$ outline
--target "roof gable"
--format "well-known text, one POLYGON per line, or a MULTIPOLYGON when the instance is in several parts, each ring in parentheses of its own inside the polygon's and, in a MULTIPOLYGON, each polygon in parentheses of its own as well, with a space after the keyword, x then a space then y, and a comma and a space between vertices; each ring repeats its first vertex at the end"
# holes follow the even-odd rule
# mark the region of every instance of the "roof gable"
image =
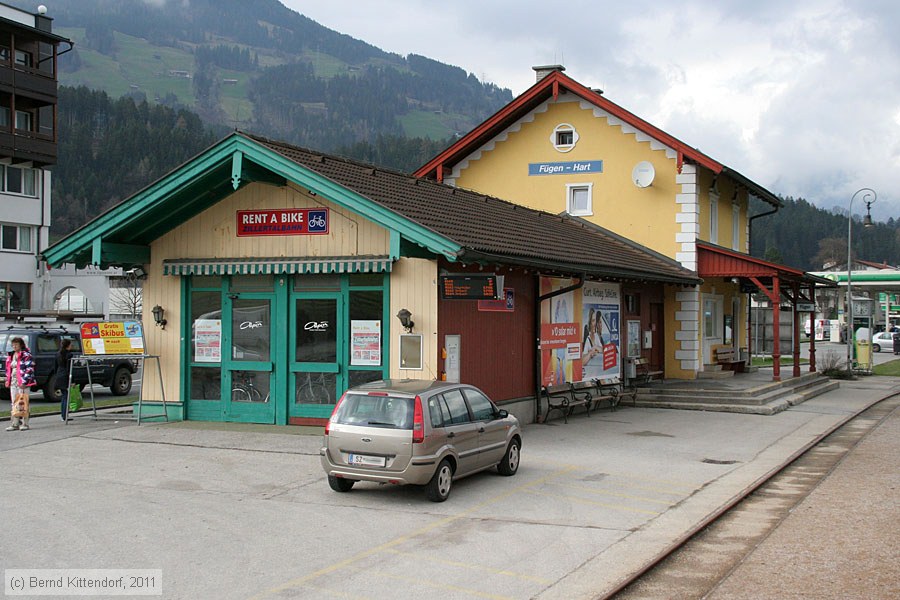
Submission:
POLYGON ((447 169, 451 169, 481 148, 549 99, 556 99, 562 94, 570 93, 600 109, 614 119, 634 129, 662 145, 675 151, 678 171, 686 159, 706 168, 715 174, 724 173, 733 177, 758 197, 771 204, 781 206, 781 201, 769 191, 740 174, 607 99, 601 94, 582 85, 559 71, 553 71, 485 121, 413 173, 417 176, 442 181, 447 169))

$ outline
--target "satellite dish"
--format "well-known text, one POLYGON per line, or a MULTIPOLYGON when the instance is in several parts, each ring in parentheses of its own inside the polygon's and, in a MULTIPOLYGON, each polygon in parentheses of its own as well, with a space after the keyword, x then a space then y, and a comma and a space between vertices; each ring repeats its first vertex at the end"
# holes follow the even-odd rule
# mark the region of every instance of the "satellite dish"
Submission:
POLYGON ((632 179, 637 188, 643 188, 649 187, 653 182, 655 175, 655 170, 652 164, 648 161, 642 161, 635 166, 632 172, 632 179))

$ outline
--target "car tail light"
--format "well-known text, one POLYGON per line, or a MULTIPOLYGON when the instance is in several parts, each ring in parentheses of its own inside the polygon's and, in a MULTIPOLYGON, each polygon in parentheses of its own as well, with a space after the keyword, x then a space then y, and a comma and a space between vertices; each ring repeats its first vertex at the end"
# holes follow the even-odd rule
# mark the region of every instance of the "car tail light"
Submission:
POLYGON ((413 433, 412 443, 420 443, 424 442, 424 418, 421 398, 417 395, 415 398, 414 410, 413 433))
POLYGON ((332 421, 337 413, 342 402, 346 396, 346 391, 340 398, 336 404, 331 416, 325 426, 324 435, 329 435, 330 426, 332 421))

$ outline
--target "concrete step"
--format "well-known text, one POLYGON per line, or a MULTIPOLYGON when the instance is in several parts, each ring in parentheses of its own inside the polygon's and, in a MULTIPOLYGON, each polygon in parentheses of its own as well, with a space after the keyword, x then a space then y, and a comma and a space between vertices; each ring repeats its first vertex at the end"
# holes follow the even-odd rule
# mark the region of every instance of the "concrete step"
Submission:
POLYGON ((734 376, 734 371, 728 371, 719 369, 713 370, 705 370, 697 372, 697 379, 724 379, 729 378, 734 376))
POLYGON ((727 412, 768 415, 776 413, 801 403, 811 398, 830 391, 839 387, 839 382, 813 373, 808 376, 762 386, 751 390, 730 390, 726 389, 712 390, 669 390, 659 387, 654 389, 640 388, 634 406, 727 412))

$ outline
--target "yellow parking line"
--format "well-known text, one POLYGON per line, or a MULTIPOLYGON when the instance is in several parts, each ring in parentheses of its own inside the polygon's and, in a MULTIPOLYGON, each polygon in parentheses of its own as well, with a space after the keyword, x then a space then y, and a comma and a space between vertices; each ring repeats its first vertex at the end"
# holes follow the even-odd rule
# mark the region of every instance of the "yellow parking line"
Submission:
POLYGON ((554 582, 551 580, 500 569, 495 569, 474 564, 448 560, 432 557, 424 557, 415 553, 401 551, 390 548, 387 552, 401 556, 413 558, 418 561, 424 561, 471 570, 482 571, 497 575, 501 575, 548 585, 554 582))
POLYGON ((576 489, 588 492, 594 494, 622 498, 655 504, 659 504, 668 507, 674 505, 671 501, 630 495, 601 489, 592 488, 588 486, 558 483, 553 485, 572 489, 576 489))
POLYGON ((616 510, 652 515, 658 515, 662 512, 634 508, 618 505, 609 504, 572 496, 544 492, 540 492, 533 490, 526 490, 526 493, 553 498, 557 500, 564 499, 579 503, 587 504, 595 506, 599 506, 616 510))
POLYGON ((453 522, 509 497, 525 492, 528 488, 543 484, 550 480, 575 470, 576 466, 569 466, 534 480, 513 488, 503 493, 477 504, 469 509, 433 522, 419 529, 343 560, 334 563, 307 575, 293 579, 252 597, 253 600, 277 595, 292 588, 300 587, 316 578, 336 572, 359 561, 400 545, 412 539, 453 522))

